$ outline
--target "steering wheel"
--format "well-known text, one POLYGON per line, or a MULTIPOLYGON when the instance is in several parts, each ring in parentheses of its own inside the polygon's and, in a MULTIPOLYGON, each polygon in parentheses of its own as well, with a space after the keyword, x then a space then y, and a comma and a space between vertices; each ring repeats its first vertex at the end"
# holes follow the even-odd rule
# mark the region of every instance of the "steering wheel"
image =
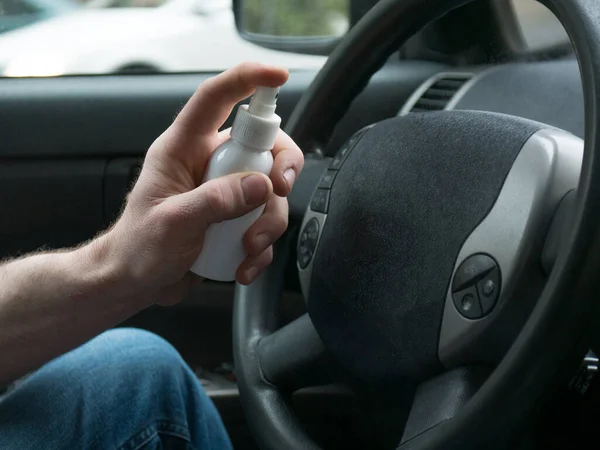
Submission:
MULTIPOLYGON (((569 33, 579 61, 585 100, 585 142, 567 132, 519 117, 474 111, 433 112, 388 119, 361 130, 339 149, 315 190, 302 222, 297 244, 297 267, 309 313, 278 329, 277 308, 293 235, 280 240, 272 266, 249 287, 237 286, 234 313, 234 355, 241 399, 251 428, 260 446, 266 449, 318 449, 290 408, 289 393, 304 384, 314 363, 330 355, 354 388, 386 391, 411 386, 406 424, 399 424, 402 449, 453 449, 506 448, 576 369, 586 351, 591 329, 599 321, 600 225, 600 3, 596 0, 545 0, 569 33)), ((346 108, 391 53, 426 24, 468 1, 464 0, 381 0, 340 43, 297 106, 286 129, 304 150, 323 147, 346 108)))

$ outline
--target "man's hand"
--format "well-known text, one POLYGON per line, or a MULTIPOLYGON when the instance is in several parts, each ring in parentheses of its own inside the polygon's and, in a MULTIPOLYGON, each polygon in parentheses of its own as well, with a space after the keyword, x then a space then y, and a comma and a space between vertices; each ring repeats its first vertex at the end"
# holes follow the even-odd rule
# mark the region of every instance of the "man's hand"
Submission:
POLYGON ((218 132, 236 104, 251 95, 257 86, 275 87, 284 84, 288 77, 287 70, 245 62, 203 83, 185 106, 171 126, 153 143, 148 152, 138 181, 129 196, 124 212, 113 228, 95 243, 97 251, 113 259, 117 266, 113 269, 120 274, 119 281, 130 295, 143 295, 147 301, 163 304, 170 304, 180 300, 195 276, 188 270, 201 252, 205 231, 209 225, 238 217, 266 203, 265 212, 244 236, 244 246, 249 256, 242 264, 237 273, 237 280, 244 284, 251 283, 272 260, 272 245, 283 233, 287 227, 288 207, 286 198, 303 166, 303 154, 290 137, 280 132, 273 150, 274 162, 270 178, 258 173, 235 174, 201 184, 208 161, 214 149, 229 136, 229 130, 218 132))
POLYGON ((4 360, 0 368, 0 384, 13 380, 155 303, 171 304, 182 298, 194 276, 189 269, 201 251, 205 232, 210 224, 240 216, 266 202, 264 213, 247 232, 243 242, 249 255, 238 270, 237 277, 241 283, 250 283, 272 259, 272 243, 281 236, 287 225, 288 207, 285 199, 303 165, 303 155, 291 139, 281 131, 273 150, 275 158, 270 178, 260 174, 235 174, 200 185, 211 153, 228 135, 228 131, 217 133, 236 103, 251 95, 257 85, 280 86, 289 77, 285 70, 253 64, 242 64, 202 84, 173 123, 153 144, 149 150, 140 176, 129 197, 122 216, 108 232, 87 244, 74 249, 35 254, 0 264, 0 352, 4 360))

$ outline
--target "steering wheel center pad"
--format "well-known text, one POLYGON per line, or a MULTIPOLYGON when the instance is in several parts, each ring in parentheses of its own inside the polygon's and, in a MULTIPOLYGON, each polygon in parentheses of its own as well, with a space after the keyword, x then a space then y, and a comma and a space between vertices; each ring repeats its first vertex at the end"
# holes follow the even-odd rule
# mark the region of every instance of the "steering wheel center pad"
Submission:
POLYGON ((439 335, 448 286, 451 280, 457 255, 466 239, 491 210, 516 157, 531 135, 547 126, 512 116, 478 112, 455 111, 411 115, 381 122, 366 131, 348 155, 336 176, 331 191, 327 216, 314 260, 308 299, 309 314, 326 347, 356 376, 369 383, 397 383, 404 378, 422 379, 441 369, 438 354, 439 335))

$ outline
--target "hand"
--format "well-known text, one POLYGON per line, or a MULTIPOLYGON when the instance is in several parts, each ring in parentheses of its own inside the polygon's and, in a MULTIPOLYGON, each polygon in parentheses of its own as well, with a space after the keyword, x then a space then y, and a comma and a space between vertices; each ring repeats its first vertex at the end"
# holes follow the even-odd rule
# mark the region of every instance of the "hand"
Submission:
POLYGON ((209 181, 201 185, 205 169, 213 150, 229 136, 229 130, 218 132, 236 104, 251 95, 257 86, 281 86, 288 78, 287 70, 245 62, 201 84, 170 127, 150 146, 138 180, 129 196, 122 216, 98 244, 105 253, 118 261, 116 270, 123 275, 118 279, 131 289, 130 295, 142 295, 154 303, 171 304, 180 300, 195 277, 189 269, 202 250, 205 231, 209 225, 238 217, 266 203, 264 213, 244 236, 244 246, 249 256, 237 270, 237 280, 243 284, 251 283, 272 260, 272 245, 287 228, 288 206, 286 198, 303 166, 303 154, 291 138, 281 131, 273 148, 274 162, 270 177, 257 173, 236 174, 209 181))

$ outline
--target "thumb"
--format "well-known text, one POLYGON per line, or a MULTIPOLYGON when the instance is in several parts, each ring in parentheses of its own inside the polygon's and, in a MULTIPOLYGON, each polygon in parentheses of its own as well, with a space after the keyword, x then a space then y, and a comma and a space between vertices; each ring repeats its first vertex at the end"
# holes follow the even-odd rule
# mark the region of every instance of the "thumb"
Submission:
POLYGON ((180 195, 183 207, 207 226, 211 224, 240 217, 267 202, 273 191, 271 180, 266 176, 260 173, 250 173, 246 172, 228 175, 210 180, 191 191, 180 195))

